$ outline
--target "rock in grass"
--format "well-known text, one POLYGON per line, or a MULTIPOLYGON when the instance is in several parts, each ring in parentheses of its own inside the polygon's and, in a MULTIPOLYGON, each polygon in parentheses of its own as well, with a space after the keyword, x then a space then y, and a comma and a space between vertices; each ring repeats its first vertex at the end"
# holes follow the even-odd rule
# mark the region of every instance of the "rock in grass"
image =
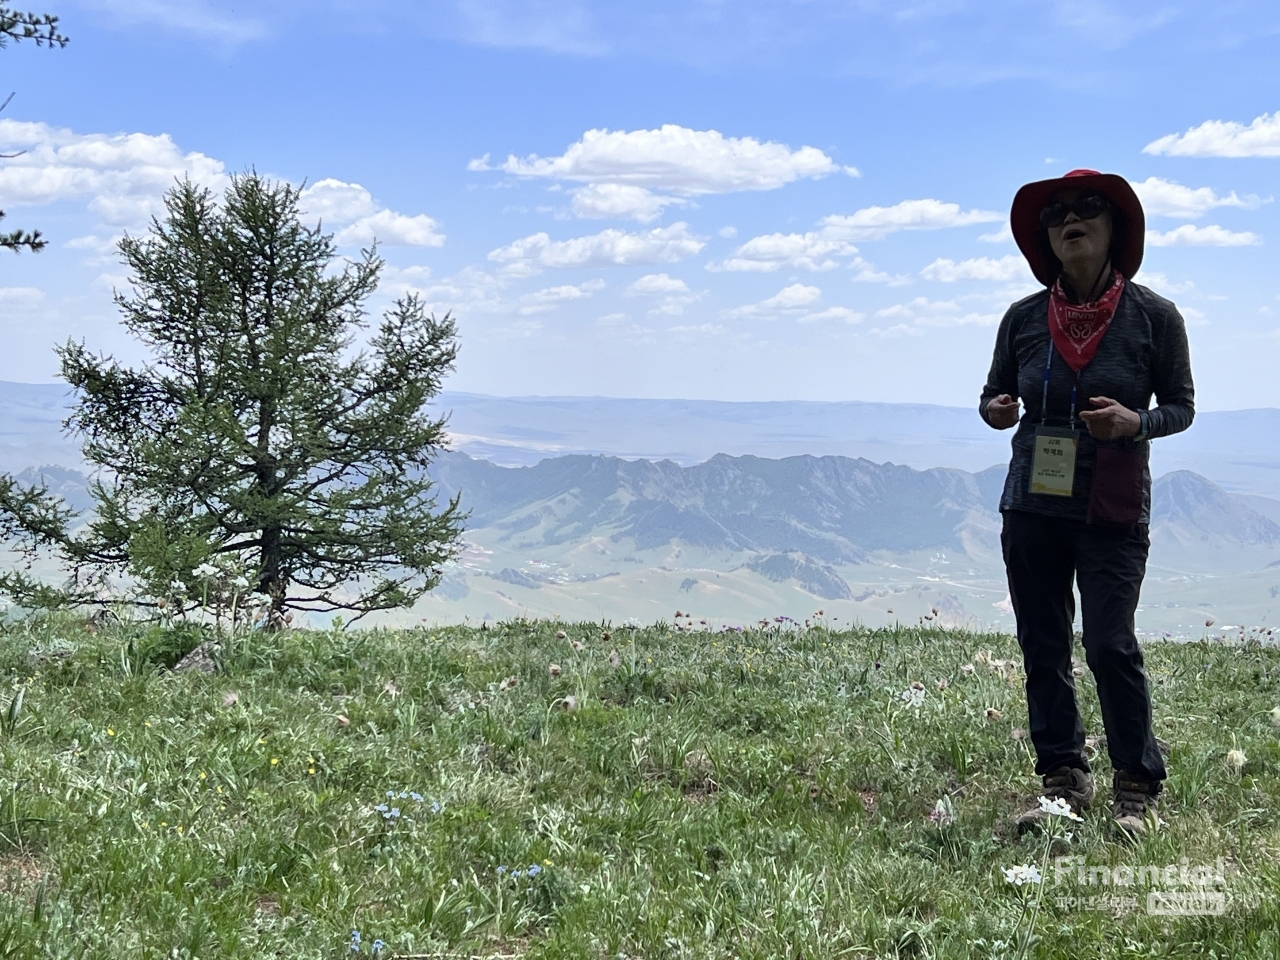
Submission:
POLYGON ((173 673, 189 672, 214 673, 218 669, 216 658, 221 646, 214 641, 210 640, 201 643, 178 661, 173 668, 173 673))

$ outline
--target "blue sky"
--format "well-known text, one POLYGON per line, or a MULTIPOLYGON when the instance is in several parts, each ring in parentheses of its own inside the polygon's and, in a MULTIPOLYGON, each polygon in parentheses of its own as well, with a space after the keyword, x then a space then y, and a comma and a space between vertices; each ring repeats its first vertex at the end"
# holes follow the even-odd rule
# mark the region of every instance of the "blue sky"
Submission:
POLYGON ((1035 288, 1003 226, 1018 185, 1082 165, 1122 173, 1141 189, 1152 231, 1142 278, 1177 302, 1189 321, 1201 408, 1277 406, 1274 370, 1280 357, 1280 212, 1280 9, 1274 3, 769 0, 599 3, 466 0, 224 4, 154 0, 69 0, 52 6, 73 43, 61 52, 11 46, 0 53, 4 86, 18 94, 0 117, 0 151, 27 153, 0 163, 0 201, 7 228, 39 226, 52 242, 45 253, 0 259, 0 380, 51 381, 57 373, 51 346, 72 336, 131 360, 139 355, 117 327, 110 292, 128 282, 111 249, 114 237, 143 230, 165 188, 184 173, 216 187, 247 168, 308 185, 307 205, 352 253, 376 236, 388 263, 382 298, 410 289, 459 318, 463 353, 449 388, 486 393, 975 403, 990 357, 995 325, 1007 304, 1035 288))

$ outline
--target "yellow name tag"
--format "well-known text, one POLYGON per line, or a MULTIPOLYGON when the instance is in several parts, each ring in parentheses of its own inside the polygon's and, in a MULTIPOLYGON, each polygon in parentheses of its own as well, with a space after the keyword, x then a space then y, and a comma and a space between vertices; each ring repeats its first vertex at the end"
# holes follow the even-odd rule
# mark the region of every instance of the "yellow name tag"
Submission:
POLYGON ((1078 438, 1075 432, 1067 429, 1041 427, 1034 436, 1034 449, 1030 485, 1030 493, 1070 497, 1073 492, 1078 438))

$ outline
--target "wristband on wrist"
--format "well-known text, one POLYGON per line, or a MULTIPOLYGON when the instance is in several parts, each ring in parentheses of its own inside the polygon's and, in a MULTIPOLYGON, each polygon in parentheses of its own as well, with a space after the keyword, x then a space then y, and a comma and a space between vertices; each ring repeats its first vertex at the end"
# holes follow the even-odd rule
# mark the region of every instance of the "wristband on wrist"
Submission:
POLYGON ((1138 432, 1133 439, 1136 441, 1145 441, 1148 437, 1150 429, 1150 419, 1149 412, 1145 410, 1139 410, 1138 414, 1140 422, 1138 432))

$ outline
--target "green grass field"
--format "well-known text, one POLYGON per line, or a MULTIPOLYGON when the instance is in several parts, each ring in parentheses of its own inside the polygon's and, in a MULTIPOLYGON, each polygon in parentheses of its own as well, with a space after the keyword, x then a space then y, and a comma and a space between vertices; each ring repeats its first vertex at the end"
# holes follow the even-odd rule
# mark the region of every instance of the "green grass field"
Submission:
MULTIPOLYGON (((1280 702, 1280 651, 1255 645, 1161 644, 1146 648, 1160 735, 1172 745, 1162 833, 1133 846, 1114 840, 1102 806, 1056 839, 1015 836, 1008 818, 1036 792, 1019 670, 1000 661, 1017 656, 1010 637, 924 630, 832 631, 819 626, 724 634, 515 621, 486 629, 256 634, 229 642, 219 674, 174 674, 165 668, 193 641, 188 632, 60 619, 8 624, 0 638, 0 956, 78 958, 367 957, 435 957, 729 958, 1280 957, 1280 747, 1272 711, 1280 702), (1182 879, 1224 864, 1223 916, 1148 915, 1148 892, 1200 890, 1182 879), (1163 884, 1102 885, 1149 867, 1166 868, 1163 884), (1002 871, 1017 865, 1039 866, 1043 881, 1015 886, 1002 871), (1054 855, 1082 856, 1090 872, 1054 871, 1054 855)), ((1089 674, 1079 679, 1089 732, 1102 735, 1089 674)), ((1109 787, 1110 769, 1101 750, 1094 770, 1109 787)))

